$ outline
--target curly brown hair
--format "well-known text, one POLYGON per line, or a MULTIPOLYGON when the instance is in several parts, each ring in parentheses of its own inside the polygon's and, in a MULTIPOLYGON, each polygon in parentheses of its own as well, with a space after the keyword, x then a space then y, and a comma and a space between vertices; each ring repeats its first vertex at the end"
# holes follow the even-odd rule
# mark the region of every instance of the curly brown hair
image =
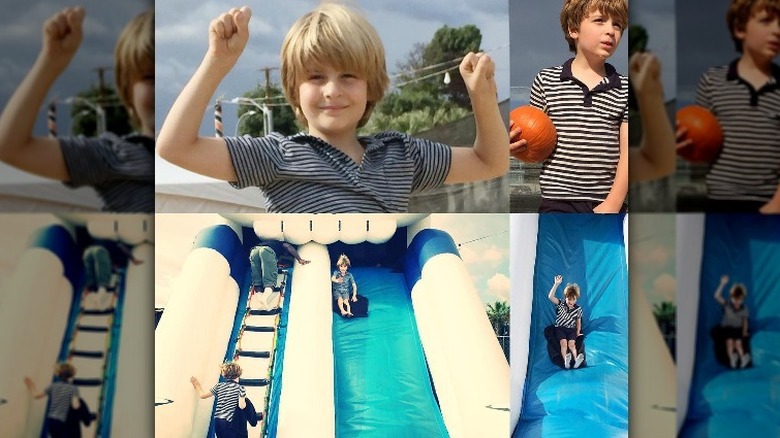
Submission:
POLYGON ((580 25, 589 15, 592 11, 599 11, 619 24, 622 29, 626 29, 628 21, 628 9, 627 0, 566 0, 562 8, 560 15, 560 21, 564 36, 569 46, 569 50, 576 53, 576 45, 574 40, 569 34, 571 30, 579 30, 580 25))
POLYGON ((777 19, 780 15, 780 0, 732 0, 726 15, 726 21, 736 50, 742 53, 743 49, 742 39, 736 36, 736 32, 744 32, 751 17, 764 10, 768 14, 770 19, 777 19))
POLYGON ((221 375, 226 379, 232 380, 237 378, 241 376, 242 370, 239 364, 235 362, 226 362, 221 367, 221 375))

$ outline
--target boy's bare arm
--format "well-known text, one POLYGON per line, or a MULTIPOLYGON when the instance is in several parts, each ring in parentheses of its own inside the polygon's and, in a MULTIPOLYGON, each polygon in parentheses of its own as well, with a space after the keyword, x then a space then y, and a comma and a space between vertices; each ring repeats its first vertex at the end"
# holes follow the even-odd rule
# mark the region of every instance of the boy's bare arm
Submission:
POLYGON ((748 319, 749 318, 745 317, 743 319, 743 337, 748 337, 749 330, 748 329, 748 319))
POLYGON ((46 394, 42 392, 38 392, 33 381, 29 377, 25 377, 24 380, 26 387, 27 385, 28 391, 34 399, 38 399, 42 398, 46 396, 46 394))
POLYGON ((561 275, 557 275, 554 279, 554 283, 550 291, 549 290, 548 298, 553 304, 558 305, 561 301, 555 297, 555 295, 557 288, 561 283, 562 281, 562 277, 561 275))
POLYGON ((715 291, 714 296, 715 300, 722 306, 726 304, 726 302, 722 296, 721 295, 723 289, 728 282, 729 281, 729 277, 727 275, 723 275, 718 286, 715 291))
POLYGON ((445 180, 447 184, 459 183, 490 179, 502 176, 509 170, 509 135, 502 119, 498 106, 495 78, 495 65, 488 55, 481 53, 468 53, 460 64, 460 72, 465 81, 471 102, 476 126, 476 137, 473 148, 452 148, 452 158, 450 170, 445 180))
POLYGON ((581 318, 577 318, 576 331, 576 335, 577 337, 581 335, 581 318))
POLYGON ((674 172, 676 155, 676 143, 675 134, 665 107, 663 88, 660 75, 662 67, 654 55, 646 53, 636 53, 630 58, 631 84, 636 94, 640 110, 640 116, 643 128, 642 140, 638 148, 630 148, 629 160, 631 181, 635 182, 662 178, 674 172))
POLYGON ((772 199, 767 203, 760 207, 759 211, 764 214, 775 214, 780 213, 780 184, 779 184, 775 193, 774 194, 772 199))
POLYGON ((200 383, 196 377, 192 376, 190 380, 193 386, 201 399, 205 399, 213 396, 213 394, 209 391, 204 391, 202 388, 200 383))
POLYGON ((163 124, 156 142, 156 148, 161 157, 170 162, 193 172, 214 178, 229 181, 235 181, 237 177, 224 140, 216 137, 199 137, 198 132, 205 111, 218 85, 235 64, 247 43, 251 11, 247 6, 240 9, 234 8, 212 21, 209 28, 209 50, 195 73, 174 103, 163 124))
POLYGON ((80 45, 83 35, 82 26, 85 14, 84 8, 72 7, 59 12, 44 23, 43 30, 43 47, 31 69, 13 94, 0 117, 0 160, 20 169, 37 175, 62 181, 68 181, 70 176, 57 139, 44 137, 33 137, 32 133, 37 115, 50 88, 70 63, 80 45))
POLYGON ((628 191, 628 122, 621 123, 619 136, 620 154, 614 181, 607 197, 603 202, 594 208, 594 213, 618 213, 622 207, 628 191))

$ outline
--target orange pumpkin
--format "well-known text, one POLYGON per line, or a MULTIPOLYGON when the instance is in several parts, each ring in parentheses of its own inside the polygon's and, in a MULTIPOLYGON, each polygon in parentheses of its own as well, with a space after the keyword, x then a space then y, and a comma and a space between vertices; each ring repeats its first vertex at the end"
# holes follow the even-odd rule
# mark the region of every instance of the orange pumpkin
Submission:
POLYGON ((723 143, 723 131, 716 117, 707 109, 701 106, 695 105, 690 105, 684 107, 677 111, 676 116, 676 121, 680 128, 687 129, 686 138, 691 140, 692 144, 676 151, 684 159, 691 162, 712 162, 718 157, 723 143))
MULTIPOLYGON (((548 158, 554 149, 557 143, 557 133, 555 127, 549 117, 544 112, 537 108, 529 105, 514 108, 510 113, 510 118, 514 123, 514 128, 521 128, 520 139, 527 139, 527 147, 524 151, 513 152, 512 156, 519 160, 530 163, 536 163, 541 162, 548 158)), ((512 142, 519 140, 515 138, 509 140, 512 142)))

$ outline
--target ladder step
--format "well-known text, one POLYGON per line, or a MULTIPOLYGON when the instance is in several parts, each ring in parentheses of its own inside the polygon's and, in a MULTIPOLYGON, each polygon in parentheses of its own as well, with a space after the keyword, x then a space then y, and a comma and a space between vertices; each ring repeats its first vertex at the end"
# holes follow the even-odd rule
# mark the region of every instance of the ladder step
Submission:
POLYGON ((100 378, 74 378, 73 380, 73 384, 77 386, 101 386, 103 382, 104 381, 100 378))
POLYGON ((257 387, 261 387, 266 386, 270 383, 269 379, 239 379, 239 384, 244 386, 257 387))
POLYGON ((75 350, 71 350, 70 355, 73 356, 84 357, 97 358, 101 358, 104 356, 104 352, 100 351, 95 351, 75 350))
POLYGON ((270 358, 270 351, 252 351, 240 350, 238 353, 239 356, 244 357, 265 358, 270 358))
POLYGON ((103 326, 78 325, 77 328, 79 331, 92 332, 108 332, 108 327, 104 326, 103 326))
POLYGON ((269 326, 245 326, 244 330, 246 331, 255 332, 273 332, 275 331, 275 327, 269 326))
POLYGON ((250 315, 257 315, 261 316, 266 315, 274 315, 279 314, 281 309, 279 308, 275 308, 273 309, 267 310, 263 310, 251 309, 249 312, 250 315))
POLYGON ((82 308, 81 311, 83 315, 104 315, 113 314, 114 312, 114 308, 111 308, 103 310, 90 310, 82 308))

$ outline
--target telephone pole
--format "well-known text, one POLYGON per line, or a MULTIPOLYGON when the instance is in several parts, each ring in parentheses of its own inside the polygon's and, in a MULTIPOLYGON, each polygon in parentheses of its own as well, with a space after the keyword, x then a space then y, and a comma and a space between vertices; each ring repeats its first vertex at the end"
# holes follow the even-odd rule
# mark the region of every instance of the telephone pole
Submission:
POLYGON ((271 96, 270 71, 280 69, 277 67, 264 67, 259 69, 259 71, 263 71, 265 76, 265 92, 264 103, 268 103, 271 96))
POLYGON ((104 90, 105 84, 104 77, 104 73, 106 70, 110 70, 114 67, 108 66, 99 66, 93 69, 93 70, 97 71, 98 75, 98 104, 102 104, 104 100, 104 90))

